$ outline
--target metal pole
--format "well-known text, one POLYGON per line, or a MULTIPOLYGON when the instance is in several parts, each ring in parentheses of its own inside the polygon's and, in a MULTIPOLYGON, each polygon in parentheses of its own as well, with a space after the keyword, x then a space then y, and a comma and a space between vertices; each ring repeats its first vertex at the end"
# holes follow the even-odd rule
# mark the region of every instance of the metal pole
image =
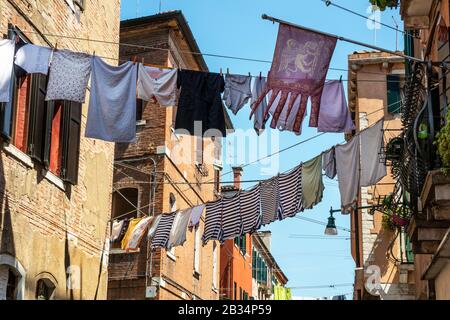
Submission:
POLYGON ((279 19, 263 14, 262 19, 287 25, 302 29, 308 31, 321 34, 327 36, 335 38, 339 40, 355 44, 361 46, 388 53, 394 55, 402 57, 409 60, 421 63, 425 63, 425 61, 421 59, 414 57, 409 56, 402 53, 390 50, 376 46, 350 39, 340 36, 324 32, 314 29, 295 24, 279 19))

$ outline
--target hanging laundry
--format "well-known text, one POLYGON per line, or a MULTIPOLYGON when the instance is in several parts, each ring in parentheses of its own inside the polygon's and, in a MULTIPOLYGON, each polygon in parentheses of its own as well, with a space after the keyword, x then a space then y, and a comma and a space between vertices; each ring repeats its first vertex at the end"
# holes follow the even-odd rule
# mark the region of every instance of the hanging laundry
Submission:
POLYGON ((133 230, 126 245, 125 250, 129 251, 130 250, 137 250, 139 247, 141 241, 145 234, 145 233, 153 218, 151 217, 146 217, 141 220, 138 223, 133 230))
POLYGON ((160 105, 164 107, 175 106, 177 103, 177 76, 178 72, 177 69, 161 69, 142 65, 144 64, 139 64, 138 72, 137 93, 138 91, 137 97, 145 101, 150 101, 154 96, 160 105))
POLYGON ((374 125, 360 132, 361 146, 361 181, 360 183, 362 187, 366 187, 374 185, 382 179, 387 173, 385 162, 380 160, 380 154, 381 150, 384 145, 384 130, 383 132, 384 121, 380 120, 374 125))
POLYGON ((356 203, 358 192, 360 185, 360 140, 358 135, 345 144, 335 146, 336 166, 339 188, 341 199, 341 205, 342 213, 347 213, 349 208, 356 203))
POLYGON ((0 102, 9 102, 11 93, 11 86, 13 70, 13 65, 15 49, 15 40, 0 40, 0 61, 2 62, 2 66, 0 69, 0 102))
POLYGON ((119 66, 113 66, 106 63, 100 58, 94 56, 92 66, 93 69, 92 74, 90 98, 89 105, 85 136, 112 142, 134 142, 136 139, 136 87, 137 65, 131 62, 127 62, 119 66))
POLYGON ((344 132, 348 133, 355 129, 355 125, 354 124, 347 106, 347 102, 342 81, 336 80, 325 82, 321 98, 320 109, 318 123, 318 132, 329 132, 340 133, 344 132))
POLYGON ((115 242, 119 239, 120 235, 121 235, 125 220, 114 220, 112 226, 111 236, 110 240, 111 242, 115 242))
MULTIPOLYGON (((276 122, 273 116, 276 111, 276 108, 279 103, 281 99, 281 94, 280 92, 276 98, 275 98, 274 102, 269 110, 270 115, 272 116, 272 120, 270 126, 273 129, 277 129, 281 131, 289 131, 293 132, 297 135, 301 135, 301 126, 298 132, 294 130, 296 118, 297 111, 299 110, 301 99, 300 94, 295 101, 292 107, 290 114, 288 116, 288 104, 290 100, 292 93, 289 93, 285 104, 279 117, 276 122)), ((271 93, 268 93, 269 99, 271 98, 271 93)))
POLYGON ((240 211, 242 222, 242 229, 241 236, 248 233, 252 233, 258 229, 261 222, 260 197, 260 184, 250 190, 241 192, 239 200, 240 206, 240 211))
POLYGON ((226 137, 225 119, 222 100, 220 95, 224 90, 224 79, 220 74, 186 70, 180 70, 178 76, 178 88, 181 88, 175 124, 175 129, 180 129, 187 130, 190 135, 203 135, 207 130, 212 129, 219 130, 223 137, 226 137), (194 130, 196 124, 201 125, 201 129, 194 130))
POLYGON ((279 176, 279 189, 280 197, 281 219, 284 219, 288 217, 294 217, 298 212, 303 211, 302 190, 302 166, 300 165, 291 170, 290 172, 281 174, 279 176))
POLYGON ((49 69, 50 59, 52 54, 52 50, 48 47, 41 46, 30 44, 26 44, 17 50, 15 57, 15 64, 20 67, 28 73, 31 74, 35 73, 39 73, 47 75, 49 69))
POLYGON ((193 208, 189 208, 189 209, 178 212, 175 217, 173 223, 172 228, 170 231, 167 247, 169 250, 174 247, 183 245, 186 240, 186 234, 189 222, 191 218, 191 215, 193 208))
POLYGON ((242 75, 233 75, 227 74, 225 77, 225 87, 223 97, 226 106, 236 115, 241 108, 252 98, 251 85, 251 77, 242 75))
POLYGON ((166 248, 167 244, 169 240, 170 234, 175 217, 177 213, 178 212, 172 212, 174 213, 166 214, 162 214, 160 219, 153 239, 151 245, 152 250, 156 249, 157 248, 166 248))
POLYGON ((261 214, 262 219, 261 224, 263 226, 271 223, 279 219, 281 214, 281 210, 279 202, 279 183, 278 176, 276 176, 260 183, 261 214))
POLYGON ((302 121, 306 112, 308 98, 311 97, 311 114, 309 123, 310 127, 317 127, 320 107, 320 102, 325 79, 336 44, 336 38, 297 28, 284 24, 280 24, 277 42, 272 65, 268 77, 268 84, 266 89, 256 101, 252 109, 252 114, 259 105, 261 100, 272 90, 272 96, 268 103, 269 109, 281 91, 281 98, 273 115, 273 124, 277 123, 280 115, 286 103, 289 93, 293 93, 288 101, 287 119, 289 117, 296 99, 301 95, 301 101, 299 109, 295 116, 293 131, 299 133, 301 129, 302 121))
POLYGON ((313 159, 303 164, 302 173, 302 186, 303 204, 305 209, 310 209, 317 204, 322 200, 323 194, 324 186, 322 178, 322 156, 320 155, 313 159))
POLYGON ((213 202, 207 202, 206 207, 205 223, 204 232, 202 238, 203 245, 206 245, 208 241, 213 240, 220 240, 222 225, 221 227, 222 215, 222 200, 220 199, 213 202))
POLYGON ((240 195, 240 191, 238 193, 230 197, 222 197, 222 218, 221 220, 222 228, 220 240, 222 243, 226 240, 233 239, 237 236, 242 235, 242 223, 240 209, 240 200, 239 202, 240 195))
MULTIPOLYGON (((267 120, 264 117, 267 107, 267 100, 264 96, 259 105, 255 107, 256 109, 253 115, 254 119, 254 129, 259 136, 265 128, 265 124, 267 120)), ((252 89, 251 107, 255 103, 257 99, 264 91, 266 87, 266 77, 258 77, 254 79, 253 91, 252 89)))
POLYGON ((198 226, 200 222, 205 206, 204 204, 200 205, 199 205, 192 208, 190 221, 189 224, 189 228, 193 228, 198 226))
POLYGON ((132 234, 134 229, 137 225, 143 218, 141 217, 137 218, 130 219, 128 225, 127 230, 121 242, 121 249, 124 250, 127 248, 128 244, 128 242, 132 234))
POLYGON ((46 97, 46 101, 53 100, 65 100, 84 103, 85 99, 86 91, 92 66, 91 65, 92 56, 84 53, 74 52, 67 50, 55 50, 52 59, 50 66, 48 83, 46 97))
POLYGON ((326 176, 331 179, 334 179, 337 173, 336 168, 335 147, 332 147, 332 148, 322 154, 322 166, 326 176))
POLYGON ((154 237, 160 221, 163 215, 161 214, 160 214, 155 217, 154 218, 149 227, 147 235, 147 240, 151 242, 154 237))

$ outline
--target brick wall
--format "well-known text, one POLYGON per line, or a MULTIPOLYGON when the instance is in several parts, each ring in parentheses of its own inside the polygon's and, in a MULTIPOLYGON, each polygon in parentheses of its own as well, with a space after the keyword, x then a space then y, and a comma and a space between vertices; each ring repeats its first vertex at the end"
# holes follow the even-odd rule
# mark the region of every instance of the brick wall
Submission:
MULTIPOLYGON (((34 168, 29 165, 31 161, 26 155, 1 149, 0 170, 1 217, 0 221, 1 233, 0 242, 2 251, 16 257, 26 269, 25 299, 35 299, 36 275, 47 272, 58 281, 55 295, 55 299, 102 299, 106 298, 106 284, 107 240, 109 232, 108 224, 110 213, 113 164, 113 144, 84 138, 88 98, 87 94, 87 101, 83 106, 78 185, 61 190, 49 178, 42 175, 39 167, 34 168), (75 265, 79 271, 79 285, 71 290, 66 289, 66 268, 75 265)), ((58 48, 92 53, 95 49, 96 55, 114 58, 118 57, 118 45, 104 44, 60 37, 42 36, 42 34, 52 34, 117 42, 119 38, 120 0, 101 1, 97 0, 87 0, 84 11, 78 14, 73 12, 64 1, 2 0, 0 4, 0 29, 2 34, 7 34, 8 23, 16 25, 34 44, 47 45, 58 43, 58 48)), ((117 60, 106 60, 110 63, 117 64, 117 60)), ((62 184, 58 179, 53 179, 58 184, 62 184)))

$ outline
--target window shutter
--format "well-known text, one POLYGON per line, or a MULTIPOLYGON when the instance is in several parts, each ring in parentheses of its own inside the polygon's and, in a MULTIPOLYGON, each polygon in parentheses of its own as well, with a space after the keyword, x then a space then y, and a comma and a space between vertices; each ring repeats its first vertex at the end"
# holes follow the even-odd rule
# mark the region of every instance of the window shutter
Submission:
POLYGON ((402 110, 400 110, 401 105, 400 84, 400 75, 396 75, 395 74, 391 75, 387 75, 387 94, 388 112, 391 113, 398 113, 402 110))
POLYGON ((61 178, 65 181, 73 185, 77 184, 78 178, 79 151, 80 147, 81 121, 82 109, 81 104, 67 101, 63 106, 63 128, 62 151, 61 178))
POLYGON ((47 77, 41 74, 37 74, 32 76, 29 122, 28 155, 34 159, 44 164, 47 162, 44 156, 50 153, 44 149, 49 149, 50 146, 47 142, 48 130, 51 135, 51 121, 50 123, 50 128, 47 123, 48 121, 48 111, 52 111, 51 103, 47 104, 45 100, 47 77))

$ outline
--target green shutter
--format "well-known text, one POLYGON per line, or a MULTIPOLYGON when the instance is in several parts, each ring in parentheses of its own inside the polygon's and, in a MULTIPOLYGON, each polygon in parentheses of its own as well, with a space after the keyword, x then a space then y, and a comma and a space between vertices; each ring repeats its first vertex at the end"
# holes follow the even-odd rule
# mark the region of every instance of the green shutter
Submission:
POLYGON ((406 254, 407 262, 409 263, 413 263, 414 261, 414 254, 412 249, 412 245, 408 236, 406 234, 405 241, 406 254))
MULTIPOLYGON (((414 31, 412 30, 406 30, 404 36, 404 49, 405 55, 412 56, 414 56, 414 31)), ((405 59, 405 65, 406 75, 412 74, 411 73, 411 61, 407 59, 405 59)))
POLYGON ((389 113, 398 113, 402 110, 400 110, 401 105, 400 82, 400 76, 398 75, 393 74, 391 75, 387 75, 387 100, 388 108, 387 108, 389 113))
POLYGON ((80 103, 70 102, 65 102, 63 106, 63 117, 62 124, 63 122, 62 157, 61 179, 73 185, 77 184, 78 180, 79 153, 80 149, 81 120, 82 112, 82 107, 80 103))

